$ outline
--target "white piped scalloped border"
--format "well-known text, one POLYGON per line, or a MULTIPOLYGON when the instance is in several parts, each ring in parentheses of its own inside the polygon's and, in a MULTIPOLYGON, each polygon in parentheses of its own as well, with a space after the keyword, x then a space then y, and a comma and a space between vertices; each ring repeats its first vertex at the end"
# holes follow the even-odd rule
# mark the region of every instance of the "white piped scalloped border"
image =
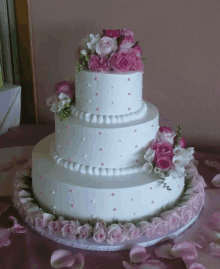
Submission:
POLYGON ((89 114, 91 113, 81 111, 73 107, 72 111, 72 115, 81 119, 82 120, 86 120, 84 121, 89 122, 103 124, 115 124, 126 123, 128 122, 137 120, 142 118, 146 112, 147 110, 147 105, 143 100, 141 108, 135 112, 132 112, 128 114, 120 115, 115 115, 117 116, 112 115, 108 116, 109 115, 103 115, 89 114))
POLYGON ((66 160, 59 156, 57 152, 55 151, 55 147, 51 145, 51 153, 52 157, 56 164, 57 164, 63 167, 72 171, 78 171, 83 174, 87 173, 91 175, 104 176, 118 176, 132 174, 140 172, 144 171, 143 170, 143 164, 139 166, 130 167, 124 168, 103 168, 93 167, 88 165, 86 166, 81 164, 66 160))

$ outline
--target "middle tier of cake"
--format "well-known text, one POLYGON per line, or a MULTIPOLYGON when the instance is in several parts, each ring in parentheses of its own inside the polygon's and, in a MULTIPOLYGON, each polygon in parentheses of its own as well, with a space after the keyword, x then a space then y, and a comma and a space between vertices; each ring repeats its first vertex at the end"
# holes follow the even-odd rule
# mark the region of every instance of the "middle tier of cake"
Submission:
POLYGON ((149 144, 156 136, 159 126, 159 114, 157 108, 147 101, 148 110, 141 119, 135 121, 119 124, 99 124, 85 121, 73 116, 61 122, 58 115, 56 115, 55 122, 56 131, 55 134, 55 147, 52 148, 52 155, 55 162, 60 165, 70 170, 97 175, 110 176, 131 174, 137 172, 142 171, 142 167, 145 161, 143 157, 149 144))

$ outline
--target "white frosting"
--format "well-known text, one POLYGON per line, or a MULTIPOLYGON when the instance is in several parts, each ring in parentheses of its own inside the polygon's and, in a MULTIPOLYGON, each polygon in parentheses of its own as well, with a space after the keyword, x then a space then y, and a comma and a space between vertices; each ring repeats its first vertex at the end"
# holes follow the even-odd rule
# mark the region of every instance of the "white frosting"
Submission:
POLYGON ((142 106, 141 107, 138 111, 129 113, 128 114, 120 115, 112 116, 114 115, 107 116, 109 115, 103 115, 91 114, 87 112, 84 112, 74 107, 73 107, 72 111, 72 115, 81 119, 81 120, 85 120, 86 122, 90 122, 102 124, 117 124, 124 123, 140 119, 141 118, 144 116, 147 110, 147 106, 145 102, 142 102, 142 106))
POLYGON ((80 170, 83 173, 87 172, 91 174, 112 174, 112 170, 105 170, 108 169, 116 169, 113 174, 117 173, 119 175, 129 173, 133 173, 136 169, 133 168, 144 164, 145 160, 143 158, 150 141, 152 141, 155 137, 159 127, 159 114, 157 108, 152 104, 147 102, 148 109, 146 114, 141 119, 131 122, 116 124, 103 125, 92 123, 88 123, 78 118, 70 117, 64 121, 61 121, 56 115, 55 119, 56 135, 55 158, 57 163, 76 171, 80 170), (127 168, 129 172, 125 172, 125 168, 127 168), (123 168, 122 172, 117 172, 123 168), (72 163, 78 164, 73 166, 72 163))
POLYGON ((53 160, 50 153, 50 146, 53 140, 53 135, 49 135, 38 143, 34 148, 32 156, 32 173, 33 177, 32 182, 34 195, 42 207, 59 215, 73 217, 80 220, 89 220, 95 218, 100 218, 106 221, 112 221, 115 219, 122 221, 130 221, 148 216, 157 213, 157 211, 170 204, 174 203, 180 196, 184 188, 184 178, 176 178, 178 179, 167 178, 166 183, 173 189, 169 192, 160 182, 154 174, 150 175, 144 172, 138 173, 133 176, 129 175, 120 176, 120 178, 116 176, 111 177, 82 174, 78 172, 74 172, 57 165, 53 160))
POLYGON ((142 87, 143 73, 139 72, 130 72, 124 73, 108 72, 104 73, 87 71, 81 71, 80 73, 76 73, 76 77, 75 88, 76 102, 75 106, 78 110, 92 114, 99 115, 106 115, 110 116, 125 115, 132 112, 136 112, 141 109, 142 103, 142 87))

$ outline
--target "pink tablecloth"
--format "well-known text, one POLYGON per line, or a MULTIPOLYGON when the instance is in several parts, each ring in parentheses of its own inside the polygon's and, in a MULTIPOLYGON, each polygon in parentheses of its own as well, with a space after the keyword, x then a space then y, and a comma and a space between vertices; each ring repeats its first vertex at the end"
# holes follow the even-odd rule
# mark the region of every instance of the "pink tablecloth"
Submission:
MULTIPOLYGON (((129 251, 109 252, 95 252, 71 248, 65 246, 54 242, 41 236, 28 228, 27 232, 23 234, 11 234, 10 238, 12 242, 10 246, 0 248, 0 269, 15 269, 19 268, 30 269, 45 269, 52 268, 50 265, 50 258, 53 252, 58 249, 65 249, 70 251, 73 253, 83 253, 85 257, 85 269, 96 268, 98 269, 123 268, 122 261, 129 261, 129 251)), ((0 176, 4 174, 1 178, 1 182, 0 183, 3 189, 8 186, 6 195, 10 195, 11 190, 10 186, 11 186, 15 170, 26 160, 30 157, 31 153, 30 147, 22 147, 22 155, 18 156, 19 148, 4 149, 7 153, 7 157, 14 163, 10 163, 2 156, 3 150, 0 150, 0 176)), ((215 169, 207 166, 203 163, 205 159, 220 161, 220 157, 216 155, 212 154, 197 153, 195 157, 200 163, 198 167, 199 172, 204 178, 208 185, 207 190, 214 190, 215 188, 211 183, 212 178, 219 172, 215 169)), ((17 212, 13 206, 11 206, 6 212, 0 215, 0 225, 3 227, 11 227, 12 225, 7 218, 12 215, 18 218, 21 224, 23 224, 17 212)), ((187 268, 182 259, 171 260, 161 259, 166 265, 167 269, 182 269, 187 268)), ((12 205, 11 197, 9 196, 0 196, 0 213, 5 204, 1 204, 1 201, 12 205)), ((148 248, 148 252, 154 253, 155 246, 148 248)), ((169 243, 174 243, 174 241, 170 240, 157 246, 169 243)), ((194 225, 190 229, 196 226, 200 222, 199 218, 194 225)), ((209 193, 209 200, 211 197, 209 193)))

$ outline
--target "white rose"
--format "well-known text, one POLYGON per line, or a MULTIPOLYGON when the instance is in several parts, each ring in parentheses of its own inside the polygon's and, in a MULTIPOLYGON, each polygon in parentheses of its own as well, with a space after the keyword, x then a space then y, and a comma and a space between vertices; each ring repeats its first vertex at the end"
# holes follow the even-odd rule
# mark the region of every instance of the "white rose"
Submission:
POLYGON ((173 150, 174 155, 184 155, 185 153, 185 149, 180 147, 181 146, 175 146, 173 150))
POLYGON ((85 50, 81 50, 80 53, 85 56, 87 55, 87 51, 85 50))
POLYGON ((65 103, 70 103, 71 101, 70 97, 67 95, 63 93, 59 93, 61 94, 57 97, 62 101, 65 101, 65 103))
POLYGON ((152 162, 154 159, 155 155, 155 151, 153 149, 149 148, 146 152, 145 156, 144 154, 144 159, 148 161, 148 162, 152 162))
POLYGON ((91 33, 87 39, 85 39, 87 46, 91 51, 92 54, 94 54, 96 48, 96 44, 100 41, 100 37, 101 38, 99 34, 95 36, 92 34, 91 33))
POLYGON ((172 146, 174 142, 174 136, 175 138, 176 134, 175 132, 162 132, 158 131, 156 138, 156 141, 161 142, 159 141, 164 142, 169 142, 172 146))
POLYGON ((174 155, 172 162, 173 163, 175 167, 182 168, 186 166, 188 164, 189 160, 189 159, 182 155, 174 155))
POLYGON ((55 113, 60 111, 60 110, 57 104, 55 103, 53 103, 50 109, 51 111, 55 113))
POLYGON ((160 174, 161 170, 160 168, 156 167, 154 169, 154 173, 159 174, 160 174))
POLYGON ((153 169, 153 165, 150 163, 145 163, 143 166, 143 171, 148 172, 146 173, 151 173, 153 169))
POLYGON ((112 38, 105 36, 96 44, 96 50, 97 54, 102 55, 104 56, 109 55, 114 52, 116 52, 117 48, 117 42, 115 38, 112 38))

